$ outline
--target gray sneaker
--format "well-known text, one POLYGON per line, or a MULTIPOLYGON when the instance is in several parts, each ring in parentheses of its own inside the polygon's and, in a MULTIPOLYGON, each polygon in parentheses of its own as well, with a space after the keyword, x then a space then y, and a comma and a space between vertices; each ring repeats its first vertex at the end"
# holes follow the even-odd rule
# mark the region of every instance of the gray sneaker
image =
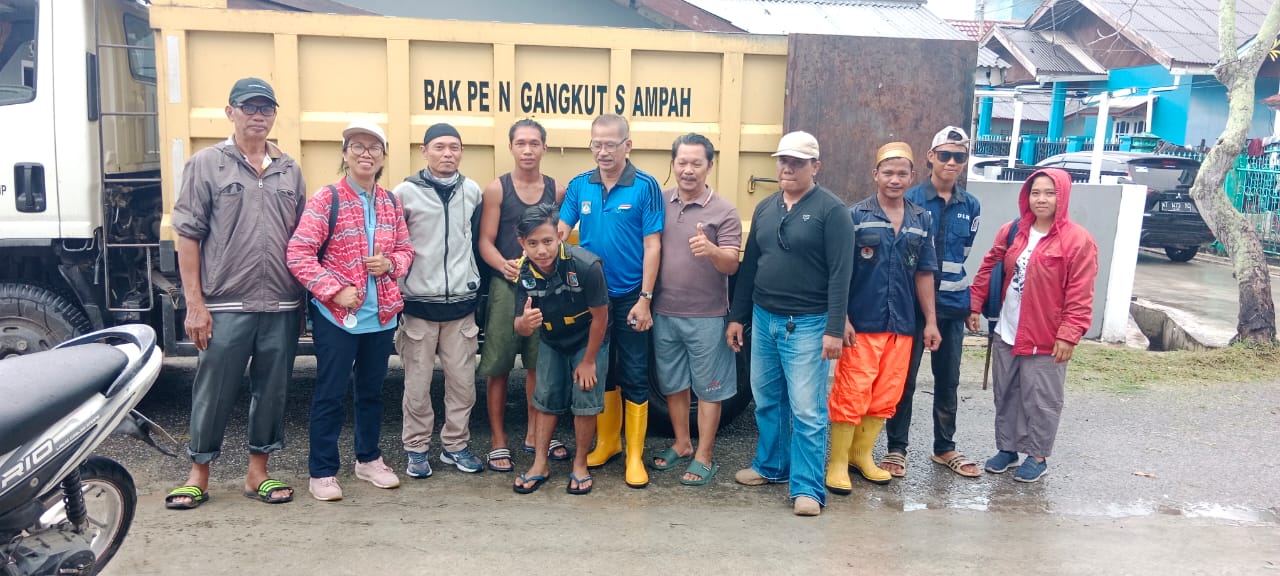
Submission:
POLYGON ((430 477, 433 473, 429 462, 429 454, 426 452, 418 452, 408 451, 408 465, 406 470, 406 474, 413 478, 421 479, 430 477))
POLYGON ((465 447, 457 451, 451 452, 447 450, 442 450, 440 460, 445 463, 455 465, 459 470, 469 473, 480 473, 483 469, 483 464, 480 458, 471 451, 469 447, 465 447))

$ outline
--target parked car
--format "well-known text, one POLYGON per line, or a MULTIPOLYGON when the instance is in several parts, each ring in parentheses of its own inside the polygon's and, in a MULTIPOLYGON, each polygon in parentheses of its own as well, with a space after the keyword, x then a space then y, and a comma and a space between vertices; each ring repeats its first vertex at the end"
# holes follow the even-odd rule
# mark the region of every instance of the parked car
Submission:
MULTIPOLYGON (((1214 235, 1202 218, 1189 192, 1200 166, 1199 160, 1174 156, 1149 153, 1103 152, 1102 173, 1120 175, 1120 181, 1148 186, 1140 243, 1142 247, 1162 248, 1171 261, 1184 262, 1192 259, 1202 245, 1214 240, 1214 235)), ((1036 165, 1042 167, 1056 167, 1074 171, 1089 171, 1093 152, 1072 152, 1048 157, 1036 165)))
POLYGON ((969 157, 969 165, 967 181, 971 182, 982 181, 993 181, 997 178, 988 178, 985 173, 987 167, 994 167, 998 168, 1007 165, 1008 157, 974 156, 969 157))

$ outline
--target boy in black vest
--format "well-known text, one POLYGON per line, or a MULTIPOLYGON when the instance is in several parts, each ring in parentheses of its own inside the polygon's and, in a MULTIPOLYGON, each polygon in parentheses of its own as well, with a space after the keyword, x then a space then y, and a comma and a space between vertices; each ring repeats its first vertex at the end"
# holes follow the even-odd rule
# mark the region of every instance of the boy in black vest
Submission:
POLYGON ((512 487, 516 493, 526 494, 534 492, 547 480, 549 444, 557 416, 571 409, 574 416, 576 451, 567 492, 574 495, 589 494, 593 485, 587 466, 587 451, 582 449, 590 444, 595 434, 596 416, 604 410, 603 385, 606 378, 608 362, 597 362, 601 358, 608 359, 608 345, 605 341, 608 324, 608 292, 601 261, 597 256, 581 248, 562 242, 557 230, 558 216, 554 205, 540 204, 527 210, 516 229, 525 255, 520 261, 515 295, 516 315, 513 328, 522 336, 529 336, 538 330, 540 338, 533 403, 538 412, 535 424, 535 460, 529 471, 519 477, 512 487))

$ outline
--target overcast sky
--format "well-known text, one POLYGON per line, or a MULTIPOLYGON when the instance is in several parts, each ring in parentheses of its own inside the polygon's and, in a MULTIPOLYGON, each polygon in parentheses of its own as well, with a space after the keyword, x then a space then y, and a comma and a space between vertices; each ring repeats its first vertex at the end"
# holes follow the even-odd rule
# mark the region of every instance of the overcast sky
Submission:
POLYGON ((928 9, 940 16, 946 19, 973 19, 975 7, 975 0, 928 0, 927 5, 928 9))

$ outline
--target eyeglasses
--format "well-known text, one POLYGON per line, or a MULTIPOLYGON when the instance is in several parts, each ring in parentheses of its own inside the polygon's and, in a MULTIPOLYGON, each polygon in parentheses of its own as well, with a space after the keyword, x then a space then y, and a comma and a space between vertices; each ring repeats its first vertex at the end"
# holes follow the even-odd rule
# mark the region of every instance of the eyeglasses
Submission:
POLYGON ((237 107, 246 115, 260 114, 265 117, 270 117, 276 114, 277 108, 275 105, 269 104, 258 105, 252 104, 241 104, 237 107))
POLYGON ((782 201, 780 199, 780 207, 784 212, 778 226, 778 237, 777 237, 780 248, 785 251, 790 251, 790 246, 785 233, 785 226, 790 216, 790 212, 787 212, 785 205, 782 205, 782 201))
POLYGON ((962 164, 966 162, 969 154, 965 152, 947 151, 941 150, 934 152, 940 164, 945 164, 954 159, 957 163, 962 164))
POLYGON ((606 151, 607 152, 613 152, 622 145, 622 142, 596 141, 591 141, 589 144, 589 148, 594 152, 606 151))
POLYGON ((347 145, 348 150, 358 156, 365 154, 366 152, 373 158, 379 158, 383 156, 385 152, 384 147, 376 145, 371 147, 367 147, 362 144, 355 142, 353 142, 347 145))

